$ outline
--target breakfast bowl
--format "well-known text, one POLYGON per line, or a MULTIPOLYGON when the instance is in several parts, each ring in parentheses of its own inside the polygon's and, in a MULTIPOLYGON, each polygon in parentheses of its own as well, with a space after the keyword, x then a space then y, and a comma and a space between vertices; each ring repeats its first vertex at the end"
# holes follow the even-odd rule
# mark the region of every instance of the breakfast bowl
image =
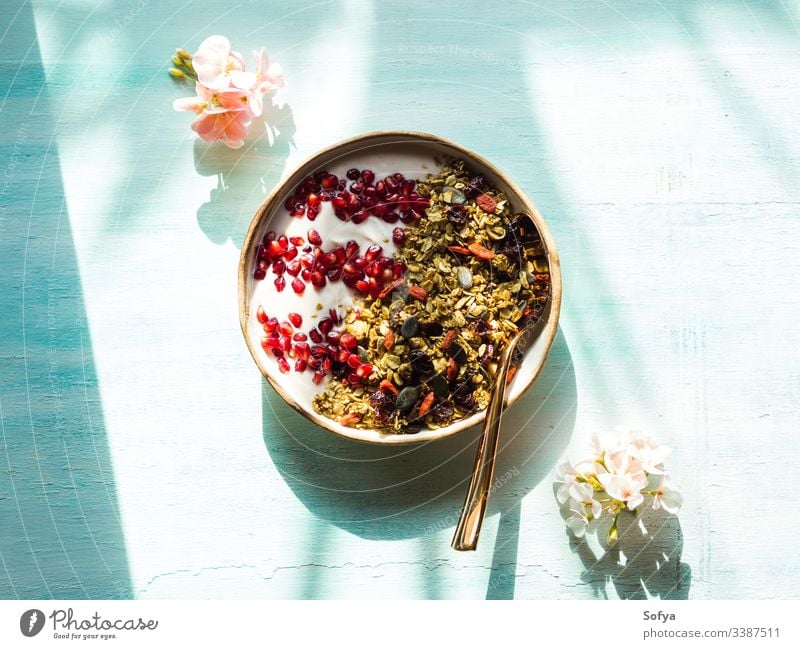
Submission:
POLYGON ((310 156, 272 190, 253 217, 242 247, 238 271, 240 325, 249 350, 260 372, 286 403, 314 423, 338 435, 373 444, 414 444, 448 437, 483 421, 487 397, 503 343, 524 322, 534 321, 505 393, 510 406, 533 384, 543 367, 557 331, 562 288, 558 253, 545 221, 531 201, 507 175, 476 153, 435 135, 412 132, 375 132, 339 142, 310 156))

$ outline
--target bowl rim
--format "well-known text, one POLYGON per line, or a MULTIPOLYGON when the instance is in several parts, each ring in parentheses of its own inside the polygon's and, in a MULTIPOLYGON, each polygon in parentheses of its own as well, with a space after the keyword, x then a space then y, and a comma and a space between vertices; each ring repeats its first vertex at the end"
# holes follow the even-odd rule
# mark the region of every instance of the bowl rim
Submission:
POLYGON ((289 187, 294 186, 318 160, 343 147, 372 140, 396 137, 402 142, 422 141, 444 146, 458 152, 475 165, 487 169, 502 181, 521 202, 524 209, 531 215, 542 239, 548 259, 551 279, 551 291, 548 319, 540 335, 546 337, 541 361, 525 387, 512 399, 507 400, 508 408, 527 392, 536 381, 545 365, 558 329, 562 296, 562 283, 560 261, 554 239, 544 219, 532 200, 506 173, 482 156, 463 146, 446 138, 423 132, 398 130, 373 131, 344 139, 318 150, 303 160, 276 184, 257 209, 250 223, 241 248, 238 267, 238 299, 240 327, 248 349, 261 374, 284 401, 308 420, 341 437, 377 445, 409 445, 444 439, 482 422, 485 417, 485 409, 440 429, 427 429, 415 434, 382 433, 376 429, 336 428, 332 420, 300 406, 270 373, 263 363, 248 334, 249 302, 247 291, 248 269, 255 235, 276 199, 289 187))

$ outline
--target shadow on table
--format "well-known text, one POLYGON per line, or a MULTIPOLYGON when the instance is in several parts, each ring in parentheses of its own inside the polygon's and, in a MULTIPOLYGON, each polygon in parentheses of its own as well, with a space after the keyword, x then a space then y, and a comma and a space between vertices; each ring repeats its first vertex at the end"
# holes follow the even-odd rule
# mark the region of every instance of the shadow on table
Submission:
MULTIPOLYGON (((313 424, 294 411, 264 381, 263 392, 263 431, 265 444, 276 467, 302 503, 319 519, 365 538, 379 540, 423 538, 454 526, 466 492, 480 430, 476 427, 444 440, 414 446, 387 447, 364 444, 338 437, 313 424)), ((488 515, 501 512, 486 598, 510 598, 514 596, 521 499, 547 475, 567 445, 573 429, 576 405, 576 386, 572 360, 563 333, 559 330, 545 368, 534 386, 506 413, 495 475, 495 486, 488 515)), ((435 597, 439 590, 435 570, 427 570, 428 593, 435 597)), ((326 552, 322 533, 310 540, 314 553, 326 552)))
POLYGON ((571 547, 580 558, 585 568, 582 578, 591 585, 596 596, 607 597, 606 587, 611 583, 620 599, 646 599, 655 597, 678 600, 688 599, 691 582, 691 567, 681 561, 683 546, 683 536, 678 517, 663 510, 655 511, 647 504, 638 515, 622 514, 619 520, 619 539, 611 548, 604 542, 607 529, 599 528, 597 533, 602 542, 604 553, 598 558, 585 539, 578 540, 571 536, 571 547))
POLYGON ((0 113, 0 158, 6 161, 0 218, 0 427, 0 599, 119 599, 132 597, 128 562, 80 273, 64 195, 58 150, 50 141, 53 129, 31 3, 13 1, 3 11, 13 19, 8 34, 16 56, 25 57, 23 75, 12 74, 18 62, 4 64, 4 73, 0 75, 0 94, 10 98, 9 108, 0 113))
POLYGON ((279 182, 294 142, 295 126, 292 111, 288 104, 277 105, 266 96, 263 116, 250 125, 250 135, 243 148, 236 150, 230 149, 220 143, 210 144, 197 137, 194 146, 194 165, 197 173, 204 176, 217 176, 218 186, 211 190, 209 200, 198 208, 197 219, 199 227, 213 243, 223 245, 230 239, 236 247, 240 247, 255 210, 265 196, 279 182))

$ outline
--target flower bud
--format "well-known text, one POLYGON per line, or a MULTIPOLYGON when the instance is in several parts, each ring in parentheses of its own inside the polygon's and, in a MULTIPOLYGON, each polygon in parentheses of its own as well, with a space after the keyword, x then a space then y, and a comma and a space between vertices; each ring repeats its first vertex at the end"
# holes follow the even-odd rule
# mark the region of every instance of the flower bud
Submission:
POLYGON ((192 59, 192 55, 182 48, 177 48, 176 50, 176 54, 183 59, 187 61, 191 61, 192 59))
POLYGON ((184 65, 183 61, 180 56, 176 55, 171 56, 171 60, 174 65, 179 67, 184 65))
POLYGON ((172 77, 177 78, 186 78, 186 74, 182 71, 176 68, 169 68, 169 73, 172 77))

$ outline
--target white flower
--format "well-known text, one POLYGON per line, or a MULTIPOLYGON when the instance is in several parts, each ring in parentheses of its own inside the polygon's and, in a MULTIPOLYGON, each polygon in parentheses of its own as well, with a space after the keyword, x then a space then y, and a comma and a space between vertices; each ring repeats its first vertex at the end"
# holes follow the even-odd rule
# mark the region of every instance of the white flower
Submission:
POLYGON ((653 499, 652 507, 655 511, 662 507, 666 511, 672 514, 676 514, 682 503, 682 497, 680 493, 672 488, 668 478, 664 476, 655 492, 653 499))
POLYGON ((639 460, 634 458, 625 450, 619 450, 606 456, 605 461, 606 471, 598 474, 598 479, 606 491, 613 499, 625 502, 629 509, 633 510, 643 502, 644 498, 641 492, 647 485, 647 477, 639 460))
POLYGON ((596 460, 601 460, 605 454, 609 454, 621 449, 623 446, 620 437, 609 433, 594 432, 592 435, 590 448, 593 455, 596 460))
POLYGON ((662 465, 664 460, 671 452, 671 448, 665 445, 659 445, 655 439, 638 431, 631 431, 629 434, 629 441, 628 450, 631 456, 637 459, 641 464, 643 469, 647 472, 653 474, 663 474, 664 470, 662 465))
POLYGON ((641 492, 642 486, 641 482, 636 480, 629 474, 616 475, 608 473, 599 474, 598 478, 609 496, 616 500, 625 502, 630 510, 634 510, 643 502, 644 498, 641 492))
POLYGON ((572 485, 576 484, 578 477, 583 477, 587 471, 593 471, 591 463, 585 462, 581 462, 574 464, 568 460, 564 460, 558 466, 556 470, 556 478, 555 483, 560 485, 556 494, 558 502, 562 505, 566 503, 569 497, 569 492, 572 485))
POLYGON ((582 538, 585 534, 588 523, 588 518, 580 512, 576 511, 571 516, 566 519, 566 525, 577 538, 582 538))
POLYGON ((586 483, 576 483, 570 487, 569 494, 572 499, 587 509, 591 514, 593 519, 599 518, 602 512, 602 506, 594 497, 594 488, 590 485, 586 483))

